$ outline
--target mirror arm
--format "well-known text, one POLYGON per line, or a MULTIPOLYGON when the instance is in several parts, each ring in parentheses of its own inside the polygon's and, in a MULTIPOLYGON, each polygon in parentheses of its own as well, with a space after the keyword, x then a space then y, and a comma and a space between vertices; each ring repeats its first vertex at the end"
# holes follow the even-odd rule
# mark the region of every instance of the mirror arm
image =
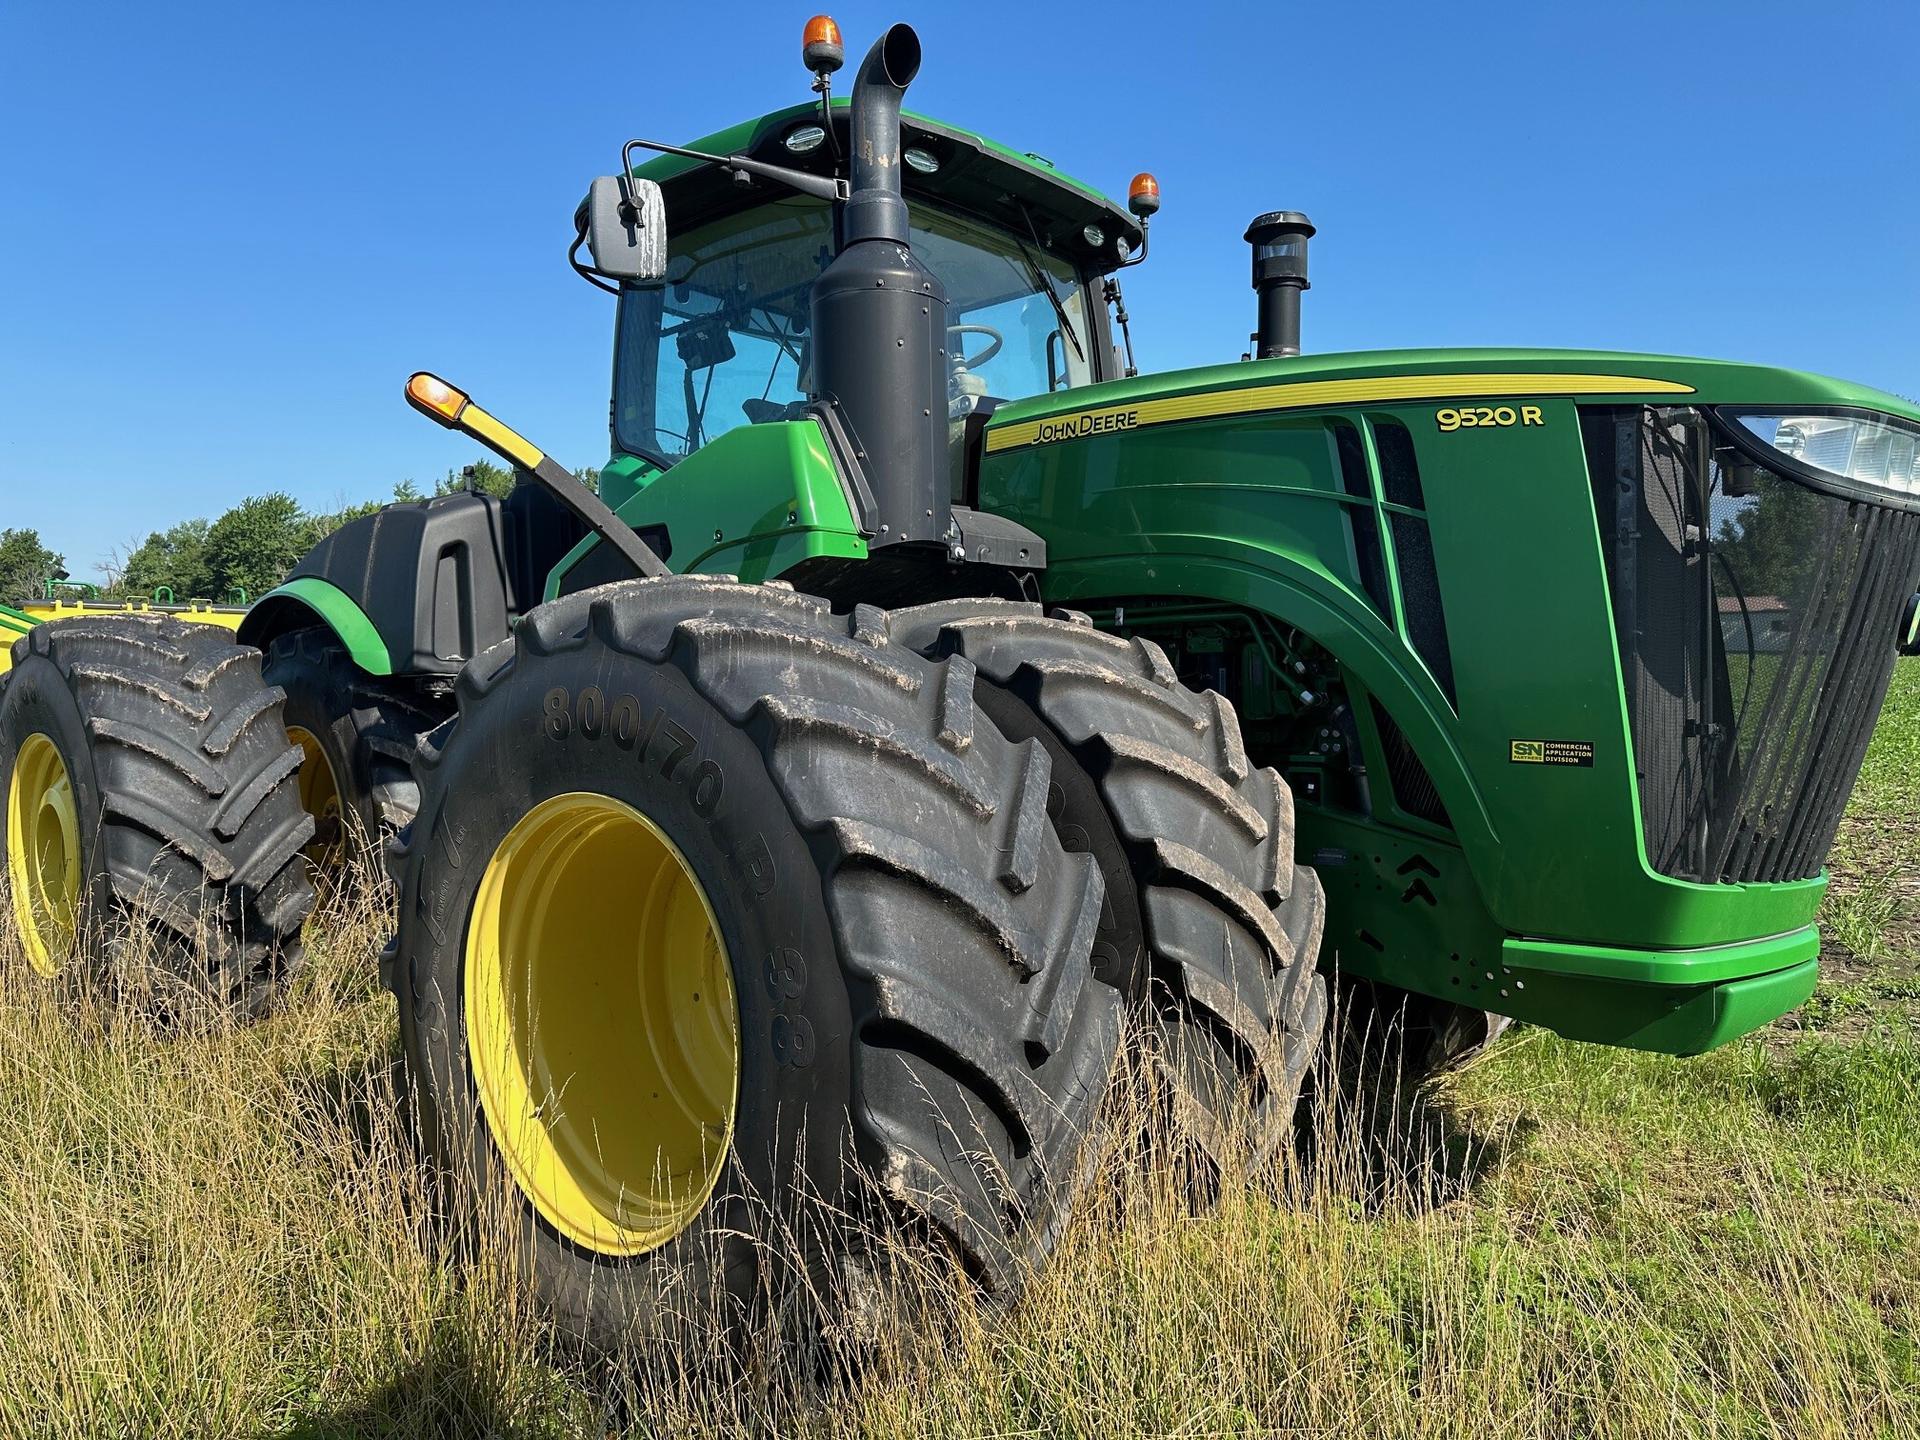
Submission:
POLYGON ((623 172, 630 176, 633 170, 632 153, 636 148, 645 149, 720 166, 733 172, 774 181, 801 193, 834 203, 842 203, 848 199, 850 192, 847 181, 755 160, 742 155, 722 156, 642 139, 632 139, 623 148, 623 172))
POLYGON ((567 259, 571 267, 585 280, 596 287, 616 296, 621 293, 620 287, 601 277, 602 273, 579 261, 578 254, 587 237, 586 227, 583 223, 578 230, 575 238, 567 253, 567 259))

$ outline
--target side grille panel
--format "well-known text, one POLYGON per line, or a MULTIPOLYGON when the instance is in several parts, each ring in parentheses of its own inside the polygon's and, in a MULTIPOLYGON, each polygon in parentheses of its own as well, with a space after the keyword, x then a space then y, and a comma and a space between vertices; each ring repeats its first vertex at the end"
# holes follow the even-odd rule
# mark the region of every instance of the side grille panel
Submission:
POLYGON ((1433 779, 1404 733, 1377 699, 1371 699, 1373 715, 1388 765, 1388 777, 1395 800, 1406 813, 1435 824, 1451 828, 1451 822, 1433 779))
POLYGON ((1699 800, 1708 784, 1698 730, 1706 705, 1703 692, 1709 671, 1705 563, 1697 545, 1700 482, 1686 431, 1636 413, 1625 454, 1635 492, 1622 500, 1631 507, 1630 562, 1636 576, 1632 622, 1635 642, 1627 670, 1647 849, 1655 867, 1666 873, 1689 873, 1689 851, 1697 851, 1699 800))

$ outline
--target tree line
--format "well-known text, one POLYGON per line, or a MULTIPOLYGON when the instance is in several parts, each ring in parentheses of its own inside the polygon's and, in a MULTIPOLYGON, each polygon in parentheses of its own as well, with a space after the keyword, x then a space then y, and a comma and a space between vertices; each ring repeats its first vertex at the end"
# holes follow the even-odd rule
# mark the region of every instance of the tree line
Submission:
MULTIPOLYGON (((388 502, 370 501, 328 511, 309 511, 287 493, 276 491, 243 499, 218 517, 185 519, 100 562, 106 583, 99 587, 104 598, 149 598, 162 588, 183 602, 193 597, 225 602, 243 595, 252 600, 281 583, 300 558, 322 538, 349 521, 372 513, 388 502)), ((66 577, 66 557, 45 547, 36 529, 0 530, 0 603, 44 596, 48 582, 66 577)), ((516 481, 512 470, 482 459, 433 483, 432 497, 466 490, 504 497, 516 481)), ((392 500, 404 502, 431 498, 409 479, 394 487, 392 500)), ((591 488, 597 488, 598 470, 575 472, 591 488)))

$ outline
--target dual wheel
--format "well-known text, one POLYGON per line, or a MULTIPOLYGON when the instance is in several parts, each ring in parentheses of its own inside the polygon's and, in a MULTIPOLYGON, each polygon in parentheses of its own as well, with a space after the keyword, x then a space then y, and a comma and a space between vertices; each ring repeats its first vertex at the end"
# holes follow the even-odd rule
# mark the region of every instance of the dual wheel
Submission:
POLYGON ((830 1295, 891 1232, 938 1236, 989 1291, 1008 1294, 1049 1251, 1080 1186, 1129 1007, 1142 1017, 1170 1110, 1203 1156, 1250 1143, 1258 1160, 1286 1143, 1300 1083, 1325 1019, 1319 883, 1294 863, 1292 801, 1278 775, 1250 766, 1228 705, 1182 687, 1157 646, 1102 635, 1078 617, 983 601, 843 613, 790 590, 685 577, 605 588, 540 607, 459 679, 457 719, 415 749, 432 717, 375 687, 318 631, 282 637, 266 660, 210 628, 139 616, 41 627, 23 642, 0 702, 5 841, 16 919, 33 966, 50 974, 114 979, 129 936, 145 935, 173 1015, 261 1012, 297 961, 312 868, 418 813, 395 855, 400 929, 384 965, 396 993, 422 1137, 458 1214, 504 1213, 540 1295, 582 1337, 612 1345, 688 1307, 738 1314, 788 1278, 830 1295), (139 912, 118 943, 86 943, 89 921, 139 912))
POLYGON ((419 815, 396 853, 400 929, 388 959, 423 1139, 459 1215, 503 1217, 537 1291, 570 1330, 601 1346, 627 1341, 690 1309, 738 1315, 778 1294, 834 1294, 892 1232, 937 1236, 989 1292, 1010 1293, 1050 1249, 1081 1185, 1130 1005, 1144 1014, 1169 1103, 1203 1152, 1248 1139, 1268 1153, 1289 1137, 1295 1097, 1325 1016, 1318 882, 1294 865, 1291 802, 1277 775, 1249 766, 1230 709, 1180 686, 1161 652, 1025 606, 982 602, 844 613, 780 587, 681 577, 609 587, 543 605, 461 676, 458 717, 421 751, 419 815))
POLYGON ((314 902, 314 883, 376 856, 379 837, 410 820, 417 794, 409 767, 416 733, 438 721, 422 701, 363 675, 329 631, 310 628, 277 638, 264 657, 219 628, 150 615, 110 615, 41 625, 19 641, 0 698, 0 824, 15 931, 30 968, 68 989, 89 988, 175 1028, 260 1016, 273 1007, 302 959, 301 928, 314 902))
POLYGON ((86 989, 145 1011, 168 1027, 192 1026, 222 1015, 249 1019, 269 1009, 301 957, 300 929, 313 897, 302 852, 314 829, 298 798, 301 757, 283 727, 279 694, 261 681, 258 652, 238 645, 224 629, 146 615, 118 615, 41 625, 17 642, 0 697, 0 824, 14 925, 29 966, 66 989, 86 989))

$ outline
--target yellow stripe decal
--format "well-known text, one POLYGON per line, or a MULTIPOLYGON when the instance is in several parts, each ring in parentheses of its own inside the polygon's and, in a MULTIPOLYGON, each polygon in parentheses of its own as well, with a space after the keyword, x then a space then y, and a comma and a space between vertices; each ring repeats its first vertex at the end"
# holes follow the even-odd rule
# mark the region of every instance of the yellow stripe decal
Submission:
POLYGON ((537 447, 478 406, 469 402, 462 410, 456 423, 458 427, 510 461, 528 470, 534 469, 545 456, 537 447))
POLYGON ((986 449, 993 452, 1039 443, 1082 438, 1172 422, 1283 410, 1364 403, 1537 395, 1692 394, 1692 387, 1672 381, 1636 377, 1584 374, 1511 374, 1490 373, 1372 377, 1252 386, 1161 398, 1060 414, 988 429, 986 449))

